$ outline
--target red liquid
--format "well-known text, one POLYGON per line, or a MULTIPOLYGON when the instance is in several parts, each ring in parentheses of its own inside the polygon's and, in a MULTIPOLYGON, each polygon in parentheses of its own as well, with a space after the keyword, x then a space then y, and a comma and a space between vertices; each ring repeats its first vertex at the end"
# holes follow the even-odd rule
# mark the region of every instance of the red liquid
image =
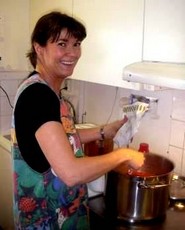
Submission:
POLYGON ((147 177, 154 176, 154 175, 148 172, 139 171, 130 169, 129 171, 128 169, 128 175, 132 176, 147 177))

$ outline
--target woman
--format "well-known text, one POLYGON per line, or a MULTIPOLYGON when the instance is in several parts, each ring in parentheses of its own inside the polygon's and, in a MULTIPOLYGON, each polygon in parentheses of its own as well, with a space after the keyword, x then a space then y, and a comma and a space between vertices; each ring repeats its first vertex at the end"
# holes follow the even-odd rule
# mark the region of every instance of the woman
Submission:
POLYGON ((105 155, 93 157, 85 157, 80 144, 104 138, 112 138, 121 126, 126 122, 126 117, 122 120, 114 122, 103 127, 86 130, 76 130, 67 104, 62 98, 60 94, 60 87, 65 78, 72 75, 75 66, 81 55, 81 43, 86 36, 86 31, 84 26, 79 22, 73 18, 59 12, 52 12, 39 19, 32 34, 31 43, 31 50, 28 54, 30 61, 34 68, 34 72, 30 74, 29 78, 24 81, 19 88, 16 96, 12 122, 13 126, 12 133, 13 146, 12 150, 14 169, 14 212, 16 229, 55 229, 53 230, 62 229, 89 229, 88 217, 87 194, 87 190, 86 183, 91 181, 99 177, 118 166, 124 161, 128 161, 132 167, 139 167, 143 164, 144 158, 142 154, 129 149, 118 149, 105 155))

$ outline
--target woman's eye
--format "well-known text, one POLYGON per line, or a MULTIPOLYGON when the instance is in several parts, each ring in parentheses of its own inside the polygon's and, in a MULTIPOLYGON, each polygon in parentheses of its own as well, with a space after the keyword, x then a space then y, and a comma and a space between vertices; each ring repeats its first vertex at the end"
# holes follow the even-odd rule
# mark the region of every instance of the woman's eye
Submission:
POLYGON ((81 42, 77 42, 73 45, 76 46, 81 46, 81 42))
POLYGON ((66 45, 66 43, 62 42, 58 43, 59 46, 65 47, 66 45))

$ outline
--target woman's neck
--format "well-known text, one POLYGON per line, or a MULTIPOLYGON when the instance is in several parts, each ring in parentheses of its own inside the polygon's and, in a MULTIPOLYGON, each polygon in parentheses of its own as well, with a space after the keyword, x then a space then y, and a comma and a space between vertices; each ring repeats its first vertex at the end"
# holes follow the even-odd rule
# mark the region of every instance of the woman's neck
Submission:
POLYGON ((61 94, 60 93, 61 83, 62 85, 63 79, 61 78, 55 77, 55 76, 50 73, 49 73, 46 71, 41 71, 43 70, 37 67, 35 70, 36 71, 37 71, 41 78, 54 90, 57 95, 61 94))

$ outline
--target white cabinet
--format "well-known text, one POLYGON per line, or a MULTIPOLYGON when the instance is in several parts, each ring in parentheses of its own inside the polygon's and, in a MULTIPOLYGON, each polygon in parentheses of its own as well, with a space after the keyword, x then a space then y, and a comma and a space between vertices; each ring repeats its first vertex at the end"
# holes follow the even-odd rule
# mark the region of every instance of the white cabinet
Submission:
POLYGON ((42 15, 52 10, 59 10, 74 16, 85 24, 87 31, 87 37, 82 44, 82 56, 74 71, 72 78, 79 80, 83 80, 91 82, 123 87, 130 87, 130 83, 126 83, 122 81, 122 75, 123 69, 126 65, 137 61, 141 61, 142 55, 143 27, 143 18, 144 0, 114 0, 116 1, 108 0, 61 0, 63 1, 55 0, 52 1, 46 0, 42 2, 35 0, 30 0, 30 32, 32 31, 38 18, 42 15))
POLYGON ((73 0, 73 12, 74 16, 82 20, 86 27, 87 31, 87 37, 82 44, 82 56, 77 65, 73 75, 73 78, 86 81, 116 86, 124 87, 126 83, 122 82, 122 75, 123 67, 126 65, 136 61, 141 61, 142 48, 143 16, 144 0, 114 0, 116 1, 108 0, 73 0))
POLYGON ((144 50, 143 59, 146 60, 158 61, 177 62, 185 62, 185 28, 184 24, 185 18, 185 0, 146 0, 145 11, 145 16, 144 39, 144 50))
POLYGON ((66 13, 70 15, 72 14, 72 0, 46 0, 42 1, 34 0, 30 0, 30 29, 31 33, 33 29, 35 25, 35 24, 40 17, 44 14, 49 12, 53 10, 62 11, 60 12, 66 13))
POLYGON ((1 58, 0 65, 0 71, 5 70, 15 69, 20 70, 27 70, 28 68, 27 59, 25 53, 27 53, 29 40, 29 0, 19 0, 15 1, 9 0, 0 0, 0 54, 1 58))

